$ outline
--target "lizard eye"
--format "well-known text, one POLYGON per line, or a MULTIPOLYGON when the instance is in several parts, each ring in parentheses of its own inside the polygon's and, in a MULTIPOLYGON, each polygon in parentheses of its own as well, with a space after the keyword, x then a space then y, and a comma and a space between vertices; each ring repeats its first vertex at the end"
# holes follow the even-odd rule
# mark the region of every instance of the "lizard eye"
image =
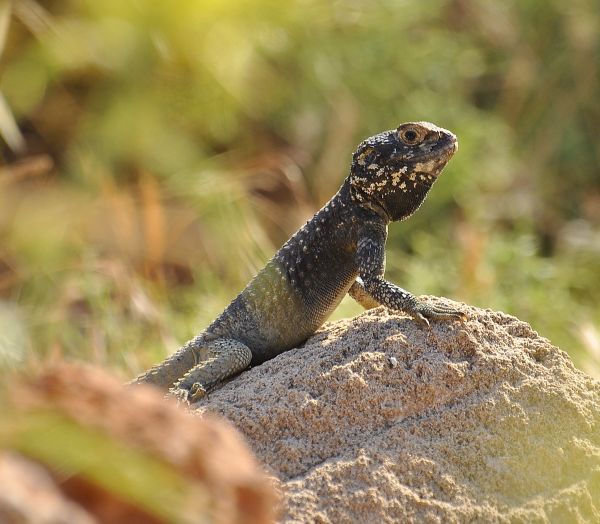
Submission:
POLYGON ((408 127, 399 131, 399 135, 400 139, 407 145, 414 145, 418 143, 422 140, 421 134, 418 129, 412 127, 408 127))

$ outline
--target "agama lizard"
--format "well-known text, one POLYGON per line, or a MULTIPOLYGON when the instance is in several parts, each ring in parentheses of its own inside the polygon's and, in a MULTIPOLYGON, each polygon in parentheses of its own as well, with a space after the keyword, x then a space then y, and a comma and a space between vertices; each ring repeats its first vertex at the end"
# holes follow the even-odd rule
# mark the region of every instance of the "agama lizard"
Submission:
POLYGON ((427 326, 430 319, 464 319, 464 314, 453 308, 430 305, 384 279, 385 251, 388 223, 405 219, 418 209, 444 167, 458 148, 455 134, 426 122, 411 122, 400 125, 398 129, 380 133, 362 142, 353 155, 350 173, 337 193, 300 230, 295 233, 210 326, 161 363, 136 378, 132 383, 149 383, 171 388, 171 393, 190 402, 196 401, 225 379, 272 358, 303 343, 321 326, 347 293, 367 309, 381 305, 407 313, 427 326))

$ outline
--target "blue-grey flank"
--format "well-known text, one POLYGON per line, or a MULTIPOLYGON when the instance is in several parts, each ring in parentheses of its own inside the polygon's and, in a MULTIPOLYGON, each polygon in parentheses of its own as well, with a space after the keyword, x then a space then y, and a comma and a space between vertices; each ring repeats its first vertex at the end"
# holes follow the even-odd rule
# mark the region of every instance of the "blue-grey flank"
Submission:
POLYGON ((410 122, 362 141, 353 155, 350 173, 337 193, 299 230, 286 243, 212 324, 168 358, 135 379, 132 383, 150 383, 168 389, 178 397, 192 402, 199 399, 225 379, 272 358, 303 343, 321 326, 347 293, 367 309, 383 305, 390 309, 403 311, 425 325, 431 320, 464 319, 464 314, 454 308, 434 306, 423 302, 409 292, 383 279, 388 224, 408 217, 419 208, 439 174, 458 148, 455 134, 426 122, 410 122))

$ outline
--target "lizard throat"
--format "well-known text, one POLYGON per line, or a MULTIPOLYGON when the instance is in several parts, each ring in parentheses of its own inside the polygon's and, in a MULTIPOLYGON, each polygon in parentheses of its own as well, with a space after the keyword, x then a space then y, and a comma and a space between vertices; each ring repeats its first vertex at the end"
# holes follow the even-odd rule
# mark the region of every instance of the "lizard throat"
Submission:
POLYGON ((359 187, 351 186, 351 194, 352 200, 362 207, 371 210, 381 217, 386 223, 403 220, 409 217, 421 206, 432 186, 435 179, 430 182, 422 180, 416 183, 414 187, 407 191, 396 190, 378 194, 370 194, 366 192, 359 187))
POLYGON ((431 188, 431 184, 419 183, 407 193, 396 191, 388 193, 382 198, 381 204, 392 221, 400 221, 405 219, 412 215, 422 204, 431 188))

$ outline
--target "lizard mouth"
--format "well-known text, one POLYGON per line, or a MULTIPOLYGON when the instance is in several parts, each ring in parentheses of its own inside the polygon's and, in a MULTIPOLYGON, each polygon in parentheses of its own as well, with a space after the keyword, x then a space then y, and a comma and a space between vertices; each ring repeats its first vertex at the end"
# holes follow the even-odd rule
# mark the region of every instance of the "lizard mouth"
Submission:
POLYGON ((436 179, 437 179, 448 162, 452 157, 458 148, 458 142, 455 140, 444 145, 440 148, 432 152, 417 158, 413 159, 413 168, 418 175, 418 178, 424 185, 431 186, 436 179))
POLYGON ((413 160, 418 163, 428 162, 432 160, 438 160, 439 162, 444 164, 448 162, 458 149, 458 142, 455 140, 442 145, 439 149, 437 149, 431 152, 418 157, 413 160))

